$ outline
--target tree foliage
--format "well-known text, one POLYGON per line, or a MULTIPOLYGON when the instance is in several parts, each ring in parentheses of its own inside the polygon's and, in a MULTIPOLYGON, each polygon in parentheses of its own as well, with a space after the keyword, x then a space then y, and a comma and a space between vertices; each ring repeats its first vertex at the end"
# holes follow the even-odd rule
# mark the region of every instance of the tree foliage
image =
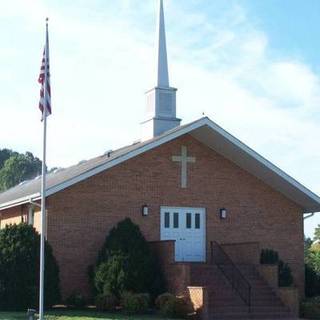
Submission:
POLYGON ((12 151, 8 149, 2 149, 0 152, 0 192, 8 189, 26 180, 33 178, 41 173, 41 169, 42 163, 38 158, 34 157, 31 152, 26 152, 25 154, 21 154, 12 151))
POLYGON ((164 286, 163 277, 156 258, 153 254, 148 243, 143 236, 138 226, 133 223, 129 218, 127 218, 114 227, 106 238, 105 242, 98 256, 94 279, 96 292, 102 294, 112 293, 118 297, 125 291, 130 291, 138 293, 149 293, 154 297, 160 293, 164 292, 164 286))
MULTIPOLYGON (((305 293, 308 298, 313 296, 320 295, 320 246, 318 242, 313 244, 309 237, 305 241, 305 282, 306 280, 305 287, 305 293)), ((315 231, 314 239, 319 241, 320 233, 320 226, 318 226, 315 231)))
POLYGON ((319 225, 315 228, 314 237, 314 241, 319 240, 320 240, 320 225, 319 225))
POLYGON ((305 258, 307 258, 309 251, 310 247, 311 247, 313 242, 311 238, 307 237, 304 237, 304 254, 305 258))
MULTIPOLYGON (((35 230, 32 226, 25 224, 10 225, 0 230, 0 310, 25 310, 28 308, 37 308, 38 304, 39 272, 40 235, 35 230)), ((45 251, 45 306, 51 306, 59 302, 60 297, 59 284, 59 270, 50 245, 46 242, 45 251)))
POLYGON ((3 149, 1 150, 0 148, 0 169, 2 168, 6 160, 10 158, 12 156, 17 154, 18 153, 11 151, 13 150, 7 149, 3 149))

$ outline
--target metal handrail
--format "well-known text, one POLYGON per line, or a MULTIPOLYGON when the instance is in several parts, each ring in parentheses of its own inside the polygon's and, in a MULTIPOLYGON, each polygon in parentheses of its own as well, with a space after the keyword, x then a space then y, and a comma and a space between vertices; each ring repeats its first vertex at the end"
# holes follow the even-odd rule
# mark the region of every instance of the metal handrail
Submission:
POLYGON ((220 244, 215 241, 211 243, 211 256, 212 262, 214 262, 225 276, 231 284, 233 289, 238 293, 240 297, 245 303, 248 307, 249 313, 251 310, 251 286, 249 282, 241 272, 229 256, 223 249, 220 244), (214 244, 216 251, 214 254, 214 244))

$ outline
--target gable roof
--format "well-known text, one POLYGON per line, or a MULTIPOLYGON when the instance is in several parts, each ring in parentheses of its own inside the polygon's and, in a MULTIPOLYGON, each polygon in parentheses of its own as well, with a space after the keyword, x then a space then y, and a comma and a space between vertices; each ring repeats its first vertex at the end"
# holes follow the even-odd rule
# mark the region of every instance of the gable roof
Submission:
MULTIPOLYGON (((134 144, 114 151, 109 155, 103 155, 81 163, 77 165, 47 175, 47 196, 51 195, 121 163, 179 137, 186 134, 189 134, 201 142, 255 176, 299 205, 305 213, 320 211, 320 197, 308 189, 267 160, 243 143, 227 132, 208 118, 205 117, 191 123, 177 127, 159 136, 147 141, 134 144)), ((40 193, 41 179, 35 179, 21 184, 6 191, 0 194, 0 210, 12 207, 21 204, 40 199, 40 193)))

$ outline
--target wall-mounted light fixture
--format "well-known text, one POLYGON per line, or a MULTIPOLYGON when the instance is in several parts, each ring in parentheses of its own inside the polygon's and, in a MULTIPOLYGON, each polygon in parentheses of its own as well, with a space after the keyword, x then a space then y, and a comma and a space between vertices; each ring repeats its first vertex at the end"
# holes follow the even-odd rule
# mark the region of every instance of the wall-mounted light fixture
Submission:
POLYGON ((220 211, 220 219, 226 219, 227 217, 227 210, 225 208, 221 208, 220 211))
POLYGON ((143 205, 142 207, 142 211, 140 212, 142 212, 142 216, 148 216, 149 214, 149 209, 147 205, 143 205))

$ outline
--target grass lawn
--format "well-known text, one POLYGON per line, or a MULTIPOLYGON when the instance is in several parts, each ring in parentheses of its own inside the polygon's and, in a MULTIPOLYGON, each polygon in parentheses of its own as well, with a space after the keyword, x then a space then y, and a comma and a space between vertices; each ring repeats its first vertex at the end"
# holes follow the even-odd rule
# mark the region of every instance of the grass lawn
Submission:
MULTIPOLYGON (((118 313, 111 314, 107 313, 101 313, 93 311, 53 311, 46 313, 46 319, 51 320, 95 320, 99 319, 112 320, 165 320, 165 319, 155 315, 140 315, 132 316, 122 315, 118 313)), ((0 320, 27 320, 26 312, 14 313, 0 312, 0 320)))

